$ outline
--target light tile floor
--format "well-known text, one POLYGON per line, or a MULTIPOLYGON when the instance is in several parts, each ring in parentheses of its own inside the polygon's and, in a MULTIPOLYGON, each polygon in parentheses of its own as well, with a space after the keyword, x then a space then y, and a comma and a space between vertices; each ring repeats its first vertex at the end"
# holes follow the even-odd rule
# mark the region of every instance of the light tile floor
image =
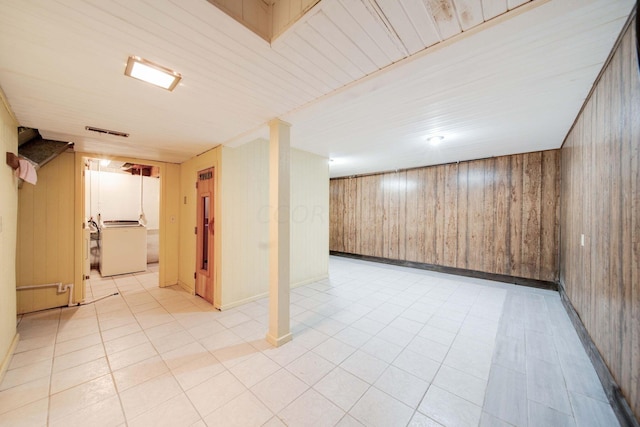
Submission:
POLYGON ((592 367, 561 304, 557 293, 412 269, 331 257, 329 279, 291 290, 293 341, 280 348, 271 348, 264 339, 267 322, 267 298, 223 312, 176 287, 159 289, 157 271, 105 279, 91 276, 87 299, 120 292, 93 304, 23 315, 17 320, 21 339, 0 389, 0 426, 301 426, 565 426, 618 425, 592 367))

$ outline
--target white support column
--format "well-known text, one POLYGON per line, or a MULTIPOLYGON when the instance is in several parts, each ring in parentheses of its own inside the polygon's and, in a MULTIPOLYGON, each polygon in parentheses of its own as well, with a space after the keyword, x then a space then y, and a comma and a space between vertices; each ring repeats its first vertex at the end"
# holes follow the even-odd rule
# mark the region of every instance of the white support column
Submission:
POLYGON ((274 118, 269 124, 270 128, 269 171, 269 201, 270 205, 269 234, 270 239, 269 256, 269 329, 266 339, 272 345, 279 346, 284 344, 292 339, 290 328, 290 203, 290 124, 274 118))

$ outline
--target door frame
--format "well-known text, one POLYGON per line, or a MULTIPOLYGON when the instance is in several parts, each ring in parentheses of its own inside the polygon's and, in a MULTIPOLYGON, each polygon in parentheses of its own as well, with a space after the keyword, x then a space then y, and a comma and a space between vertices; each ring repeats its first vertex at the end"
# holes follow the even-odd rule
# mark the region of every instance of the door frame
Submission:
POLYGON ((170 212, 176 212, 176 207, 169 205, 170 201, 166 196, 166 164, 161 162, 118 156, 113 156, 84 152, 75 152, 75 230, 74 256, 75 260, 74 283, 83 285, 74 287, 75 302, 79 302, 85 299, 84 273, 83 269, 84 255, 84 238, 83 233, 85 226, 85 203, 86 191, 84 178, 85 158, 104 158, 112 160, 159 167, 160 192, 159 213, 160 217, 159 226, 159 278, 158 283, 159 287, 169 286, 176 283, 167 283, 167 256, 165 252, 167 235, 165 225, 165 221, 170 212))
POLYGON ((196 178, 196 263, 195 267, 196 273, 194 289, 194 293, 213 305, 216 300, 216 260, 215 239, 216 201, 216 169, 214 165, 197 171, 196 178), (209 198, 209 221, 204 232, 203 219, 203 211, 202 200, 205 196, 209 198), (202 256, 204 247, 202 238, 201 237, 203 232, 208 233, 207 240, 207 270, 201 268, 203 261, 202 256), (205 290, 204 295, 198 293, 198 282, 200 274, 206 277, 207 286, 212 286, 209 291, 205 290), (211 180, 209 191, 201 192, 200 182, 211 180), (210 174, 209 178, 201 179, 206 173, 210 174), (210 294, 210 300, 207 298, 210 294))

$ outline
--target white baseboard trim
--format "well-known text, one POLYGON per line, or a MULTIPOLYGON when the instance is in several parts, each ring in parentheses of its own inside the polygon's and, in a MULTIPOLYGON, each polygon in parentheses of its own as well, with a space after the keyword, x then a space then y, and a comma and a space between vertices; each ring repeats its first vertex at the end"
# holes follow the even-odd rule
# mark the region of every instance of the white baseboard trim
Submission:
POLYGON ((262 298, 268 296, 269 292, 265 292, 260 294, 240 300, 231 303, 225 304, 219 305, 221 306, 215 307, 222 311, 237 307, 262 298))
POLYGON ((316 277, 291 284, 291 288, 295 288, 297 287, 306 285, 315 282, 326 279, 330 276, 328 274, 324 274, 316 277))
MULTIPOLYGON (((222 311, 237 307, 244 304, 260 299, 269 295, 268 291, 247 298, 226 304, 221 305, 217 308, 222 311)), ((323 275, 295 283, 290 285, 291 289, 309 284, 317 281, 326 279, 329 277, 327 273, 323 275)))
POLYGON ((178 281, 177 285, 191 295, 195 295, 195 290, 193 289, 189 286, 181 281, 178 281))

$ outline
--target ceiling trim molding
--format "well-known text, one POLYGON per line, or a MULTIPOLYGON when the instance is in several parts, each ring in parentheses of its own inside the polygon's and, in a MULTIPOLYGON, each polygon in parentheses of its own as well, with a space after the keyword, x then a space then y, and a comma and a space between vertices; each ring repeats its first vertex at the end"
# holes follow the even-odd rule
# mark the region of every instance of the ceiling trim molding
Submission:
POLYGON ((19 122, 16 117, 10 105, 2 88, 0 86, 0 98, 2 101, 2 103, 8 112, 9 115, 13 120, 17 128, 18 125, 19 127, 19 122))
MULTIPOLYGON (((571 134, 578 120, 582 115, 583 112, 590 100, 604 74, 612 60, 626 33, 629 29, 636 19, 638 11, 638 4, 640 0, 638 0, 636 5, 634 5, 628 18, 620 32, 599 73, 593 83, 588 94, 585 99, 572 124, 564 138, 560 148, 563 148, 568 136, 571 134)), ((640 62, 640 54, 638 59, 640 62)))

